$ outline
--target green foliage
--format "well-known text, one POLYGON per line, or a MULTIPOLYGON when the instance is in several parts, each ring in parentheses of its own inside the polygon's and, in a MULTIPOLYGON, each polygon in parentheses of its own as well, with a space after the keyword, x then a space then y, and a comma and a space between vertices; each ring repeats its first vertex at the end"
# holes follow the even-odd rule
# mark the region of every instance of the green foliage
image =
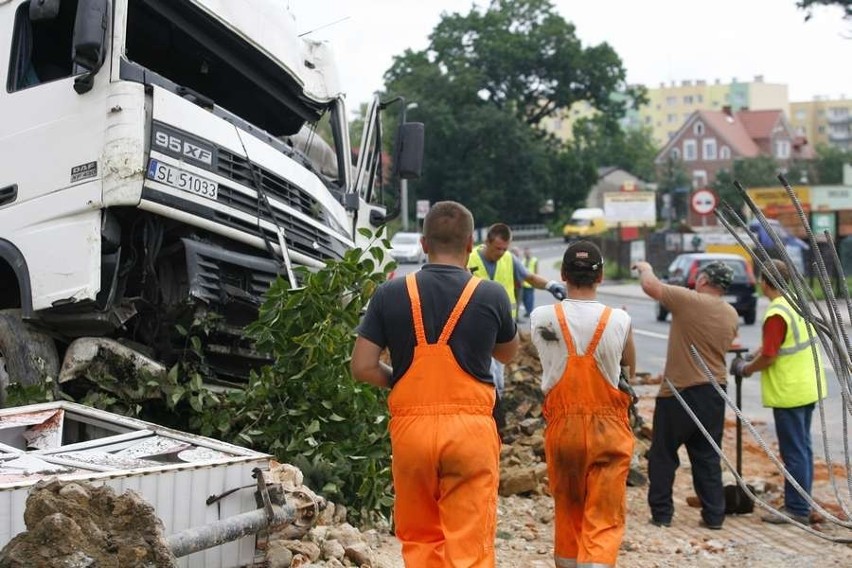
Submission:
POLYGON ((495 0, 483 8, 472 8, 468 14, 445 14, 430 36, 430 44, 424 51, 407 51, 397 57, 385 75, 387 96, 401 94, 418 105, 408 116, 427 125, 423 178, 408 187, 419 199, 460 201, 471 209, 479 226, 498 221, 512 223, 541 222, 540 206, 548 199, 553 199, 557 211, 579 205, 596 179, 596 163, 546 134, 540 122, 579 101, 586 101, 615 120, 622 116, 630 97, 611 97, 614 91, 630 92, 624 84, 625 71, 617 54, 606 44, 584 48, 576 35, 574 26, 558 15, 549 0, 495 0))
MULTIPOLYGON (((781 186, 777 176, 782 171, 775 159, 770 156, 757 156, 759 157, 739 159, 734 162, 733 171, 723 170, 718 172, 712 187, 717 193, 722 201, 726 201, 737 210, 742 210, 744 202, 732 182, 739 181, 745 188, 770 187, 781 186)), ((790 167, 785 175, 791 183, 798 184, 803 174, 797 167, 790 167)))
POLYGON ((810 20, 813 16, 814 9, 820 6, 836 6, 842 9, 843 11, 844 18, 852 19, 852 3, 848 0, 800 0, 796 2, 796 7, 806 12, 805 21, 810 20))
POLYGON ((392 504, 386 393, 353 380, 348 369, 355 329, 370 296, 394 266, 392 262, 382 268, 389 245, 380 232, 367 250, 355 249, 317 271, 296 268, 301 287, 292 291, 288 281, 279 277, 272 285, 255 321, 246 331, 259 349, 273 355, 275 362, 252 375, 246 388, 213 391, 204 382, 212 373, 205 363, 202 344, 215 325, 215 319, 203 313, 177 331, 185 338, 186 356, 166 373, 155 375, 138 371, 130 361, 101 352, 87 370, 86 378, 69 382, 69 393, 60 392, 53 381, 29 387, 11 384, 7 393, 11 404, 18 405, 67 398, 101 409, 204 435, 273 454, 279 459, 301 467, 311 487, 333 501, 349 504, 352 520, 365 522, 388 515, 392 504))
POLYGON ((646 181, 652 181, 657 177, 654 161, 659 151, 650 129, 638 129, 624 130, 611 116, 600 114, 593 117, 579 120, 575 124, 573 130, 574 140, 572 145, 574 150, 584 156, 585 160, 598 166, 613 166, 618 167, 646 181))
POLYGON ((815 175, 814 183, 829 185, 843 183, 843 168, 844 164, 852 164, 852 151, 825 145, 821 145, 816 147, 817 158, 814 165, 815 175))
POLYGON ((384 261, 382 247, 373 247, 365 252, 358 249, 347 252, 344 258, 319 270, 296 269, 303 287, 292 291, 288 282, 280 277, 270 288, 257 320, 247 328, 247 334, 255 340, 258 348, 274 356, 275 363, 252 375, 247 389, 230 393, 216 406, 196 415, 192 425, 202 434, 214 436, 273 453, 281 460, 299 464, 316 489, 332 500, 359 505, 351 510, 356 516, 368 521, 372 514, 388 515, 392 502, 390 483, 390 454, 385 393, 351 379, 348 365, 354 338, 353 331, 370 296, 386 276, 376 268, 384 261))

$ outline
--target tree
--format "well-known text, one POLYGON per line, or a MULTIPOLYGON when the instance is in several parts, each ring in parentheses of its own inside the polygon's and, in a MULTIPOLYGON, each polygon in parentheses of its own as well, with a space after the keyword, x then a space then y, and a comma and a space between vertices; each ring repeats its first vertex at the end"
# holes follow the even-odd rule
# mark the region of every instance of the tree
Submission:
POLYGON ((839 184, 843 182, 843 166, 846 164, 852 164, 852 151, 841 149, 834 147, 825 145, 821 145, 816 147, 817 158, 814 163, 815 177, 815 182, 822 184, 839 184))
POLYGON ((835 5, 841 8, 844 12, 844 18, 852 19, 852 3, 848 0, 800 0, 795 4, 798 8, 806 12, 805 21, 809 20, 813 15, 814 8, 820 6, 828 6, 835 5))
POLYGON ((493 0, 485 9, 474 8, 467 14, 445 14, 430 36, 430 44, 424 51, 404 51, 385 74, 387 97, 403 94, 408 101, 416 101, 419 105, 409 116, 427 125, 423 178, 409 187, 419 198, 459 200, 471 208, 479 225, 500 221, 512 223, 535 222, 540 219, 539 207, 548 199, 554 199, 557 209, 580 204, 596 178, 594 165, 584 156, 577 156, 538 126, 543 119, 584 99, 617 122, 635 91, 624 86, 625 71, 615 52, 606 44, 584 48, 576 37, 574 27, 561 18, 548 0, 493 0), (620 90, 627 96, 614 100, 610 94, 620 90))
POLYGON ((636 129, 626 130, 606 115, 597 115, 591 118, 578 120, 573 130, 575 148, 586 153, 587 159, 599 166, 616 166, 646 181, 653 181, 657 175, 654 161, 659 151, 650 129, 636 129))

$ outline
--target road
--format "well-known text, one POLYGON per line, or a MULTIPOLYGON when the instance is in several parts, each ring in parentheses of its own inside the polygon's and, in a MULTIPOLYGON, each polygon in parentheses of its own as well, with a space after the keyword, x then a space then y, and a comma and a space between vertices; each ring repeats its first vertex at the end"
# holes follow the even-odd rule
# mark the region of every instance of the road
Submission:
MULTIPOLYGON (((657 375, 663 372, 670 325, 668 321, 658 322, 655 316, 655 303, 641 293, 637 286, 627 286, 604 282, 598 289, 600 301, 612 306, 626 309, 632 318, 637 355, 637 371, 657 375)), ((814 412, 812 431, 816 458, 825 459, 822 422, 823 414, 826 424, 826 434, 832 462, 843 462, 843 441, 846 436, 843 427, 840 388, 833 371, 829 366, 826 375, 829 386, 828 395, 823 404, 823 412, 814 412)), ((770 443, 775 441, 772 411, 762 406, 759 374, 743 380, 742 406, 744 415, 752 422, 760 435, 770 443)), ((540 261, 539 274, 550 279, 559 279, 559 267, 565 247, 561 240, 549 239, 538 241, 523 241, 519 246, 529 246, 540 261)), ((740 332, 740 343, 751 350, 760 343, 760 325, 744 325, 741 321, 740 332)), ((537 290, 535 294, 536 306, 551 304, 555 301, 548 292, 537 290)), ((419 265, 400 265, 395 274, 396 278, 420 267, 419 265)), ((639 395, 653 395, 656 391, 656 386, 639 386, 639 395)), ((732 380, 728 393, 734 398, 735 389, 732 380)), ((761 322, 763 314, 759 304, 757 321, 761 322)), ((530 324, 525 318, 520 324, 521 328, 530 324)), ((730 418, 734 418, 733 411, 729 410, 730 418)), ((751 436, 744 428, 744 436, 751 436)))

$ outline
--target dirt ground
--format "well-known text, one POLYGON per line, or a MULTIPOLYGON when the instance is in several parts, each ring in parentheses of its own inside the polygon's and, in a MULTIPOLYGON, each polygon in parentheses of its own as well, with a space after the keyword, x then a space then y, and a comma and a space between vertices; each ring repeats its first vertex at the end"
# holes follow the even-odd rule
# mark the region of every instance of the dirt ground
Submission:
MULTIPOLYGON (((815 568, 852 565, 852 545, 834 543, 819 536, 852 540, 852 528, 839 527, 815 513, 810 532, 792 525, 772 525, 759 520, 764 511, 758 505, 752 514, 728 517, 722 530, 711 530, 699 527, 700 511, 689 504, 695 501, 688 458, 682 448, 681 463, 675 482, 675 515, 671 528, 660 528, 649 523, 650 513, 646 500, 647 486, 627 487, 628 515, 626 532, 618 559, 619 567, 656 568, 681 566, 773 568, 800 565, 815 568)), ((536 446, 541 443, 540 393, 537 389, 538 360, 525 337, 522 353, 507 369, 508 424, 501 462, 501 494, 499 498, 496 554, 498 567, 553 567, 553 508, 545 477, 539 477, 534 489, 510 495, 510 486, 528 490, 530 485, 508 483, 520 467, 540 472, 543 459, 536 446)), ((758 497, 777 508, 783 501, 783 478, 763 449, 746 434, 743 438, 743 477, 759 491, 758 497)), ((844 519, 824 462, 816 462, 813 496, 829 513, 844 519)), ((390 535, 373 533, 374 567, 394 568, 403 566, 399 543, 390 535)), ((644 386, 637 386, 639 415, 650 425, 656 390, 655 380, 646 378, 644 386)), ((733 464, 735 459, 735 419, 732 414, 727 421, 723 449, 733 464)), ((843 499, 850 504, 845 468, 835 464, 833 473, 843 499)), ((640 435, 637 444, 641 457, 649 442, 640 435)), ((637 466, 642 473, 647 473, 647 461, 640 457, 637 466)), ((771 425, 754 424, 758 430, 768 431, 771 425)), ((725 474, 725 484, 734 484, 732 475, 725 474)))

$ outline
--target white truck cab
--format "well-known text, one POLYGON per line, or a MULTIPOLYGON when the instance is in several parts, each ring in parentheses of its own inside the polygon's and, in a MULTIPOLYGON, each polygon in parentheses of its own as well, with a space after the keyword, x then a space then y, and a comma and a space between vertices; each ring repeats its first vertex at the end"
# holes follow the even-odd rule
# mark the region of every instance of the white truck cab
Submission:
MULTIPOLYGON (((359 227, 378 228, 387 218, 380 186, 381 144, 380 103, 375 99, 364 130, 357 166, 353 164, 345 104, 328 44, 298 38, 293 19, 280 0, 0 0, 0 63, 0 116, 0 345, 0 379, 30 382, 55 371, 59 361, 51 338, 63 345, 80 336, 130 338, 166 361, 175 354, 175 324, 198 308, 222 315, 222 325, 204 347, 212 365, 222 377, 246 377, 254 355, 238 331, 253 318, 269 283, 291 265, 319 267, 360 243, 359 227)), ((422 125, 403 125, 407 155, 397 159, 413 166, 400 174, 414 178, 422 155, 422 125)))

